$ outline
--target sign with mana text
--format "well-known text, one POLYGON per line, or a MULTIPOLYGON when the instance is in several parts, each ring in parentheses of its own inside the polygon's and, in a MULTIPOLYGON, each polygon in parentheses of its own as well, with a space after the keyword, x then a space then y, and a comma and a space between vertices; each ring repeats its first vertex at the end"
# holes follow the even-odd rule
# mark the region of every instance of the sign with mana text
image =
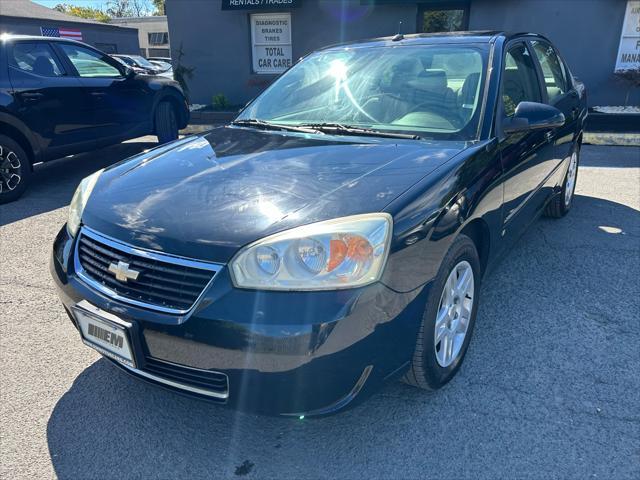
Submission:
POLYGON ((640 0, 628 0, 621 36, 618 54, 615 67, 615 71, 619 71, 640 68, 640 0))
POLYGON ((250 15, 251 21, 252 55, 253 65, 253 72, 259 74, 278 74, 283 72, 292 65, 291 22, 291 15, 287 13, 279 13, 275 14, 254 14, 250 15))

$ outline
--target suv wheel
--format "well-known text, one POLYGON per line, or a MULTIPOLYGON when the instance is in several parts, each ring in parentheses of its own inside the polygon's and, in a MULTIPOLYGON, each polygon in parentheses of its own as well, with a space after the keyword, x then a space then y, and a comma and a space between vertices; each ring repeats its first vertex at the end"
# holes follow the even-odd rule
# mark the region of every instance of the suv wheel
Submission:
POLYGON ((156 136, 157 134, 159 144, 163 144, 178 139, 178 124, 175 110, 170 102, 166 101, 161 101, 156 108, 155 118, 156 136))
POLYGON ((11 202, 17 199, 23 194, 27 187, 31 176, 31 168, 29 160, 26 154, 19 144, 9 137, 0 134, 0 204, 11 202))

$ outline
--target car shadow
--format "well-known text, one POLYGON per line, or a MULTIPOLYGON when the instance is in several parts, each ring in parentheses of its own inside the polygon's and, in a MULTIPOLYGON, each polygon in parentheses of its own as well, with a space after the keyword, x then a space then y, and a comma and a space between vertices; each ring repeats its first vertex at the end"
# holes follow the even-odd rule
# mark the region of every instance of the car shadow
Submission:
POLYGON ((598 198, 576 195, 573 211, 561 221, 544 219, 535 222, 504 260, 486 277, 474 338, 460 374, 440 391, 431 394, 393 381, 362 405, 330 417, 315 419, 290 419, 247 414, 172 393, 132 378, 102 358, 84 370, 55 406, 46 426, 51 461, 58 478, 205 478, 250 475, 271 478, 361 478, 373 475, 381 478, 422 477, 432 471, 445 478, 469 476, 500 477, 509 472, 539 476, 586 476, 586 471, 602 477, 614 471, 623 474, 625 454, 632 455, 634 417, 638 421, 635 401, 628 392, 638 391, 640 363, 634 353, 637 337, 637 270, 618 266, 639 250, 640 226, 637 209, 598 198), (636 335, 613 350, 608 340, 626 335, 636 335), (571 462, 576 461, 560 473, 555 469, 571 462), (610 455, 618 450, 621 459, 610 455))
POLYGON ((68 205, 79 182, 85 177, 93 172, 151 148, 157 146, 157 142, 149 141, 152 137, 140 137, 142 138, 114 145, 99 150, 87 152, 36 165, 33 172, 31 184, 23 196, 16 201, 0 206, 0 227, 20 220, 54 210, 68 205))

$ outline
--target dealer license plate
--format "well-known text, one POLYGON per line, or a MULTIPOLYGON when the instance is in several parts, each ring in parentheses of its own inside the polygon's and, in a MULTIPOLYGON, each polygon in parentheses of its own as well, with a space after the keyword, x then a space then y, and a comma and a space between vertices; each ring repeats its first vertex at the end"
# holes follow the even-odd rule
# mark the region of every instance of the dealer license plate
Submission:
POLYGON ((135 368, 135 362, 133 352, 129 340, 128 329, 131 328, 131 324, 108 312, 104 311, 84 301, 73 307, 73 312, 80 328, 83 342, 100 353, 125 365, 135 368))

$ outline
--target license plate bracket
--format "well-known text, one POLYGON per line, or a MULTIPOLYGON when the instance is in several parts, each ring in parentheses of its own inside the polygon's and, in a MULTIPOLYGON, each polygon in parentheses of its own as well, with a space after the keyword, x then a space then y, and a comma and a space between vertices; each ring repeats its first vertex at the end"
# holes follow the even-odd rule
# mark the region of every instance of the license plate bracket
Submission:
POLYGON ((136 368, 136 362, 130 334, 132 324, 123 320, 116 316, 84 301, 72 307, 73 313, 80 330, 81 339, 85 344, 107 357, 132 368, 136 368))

